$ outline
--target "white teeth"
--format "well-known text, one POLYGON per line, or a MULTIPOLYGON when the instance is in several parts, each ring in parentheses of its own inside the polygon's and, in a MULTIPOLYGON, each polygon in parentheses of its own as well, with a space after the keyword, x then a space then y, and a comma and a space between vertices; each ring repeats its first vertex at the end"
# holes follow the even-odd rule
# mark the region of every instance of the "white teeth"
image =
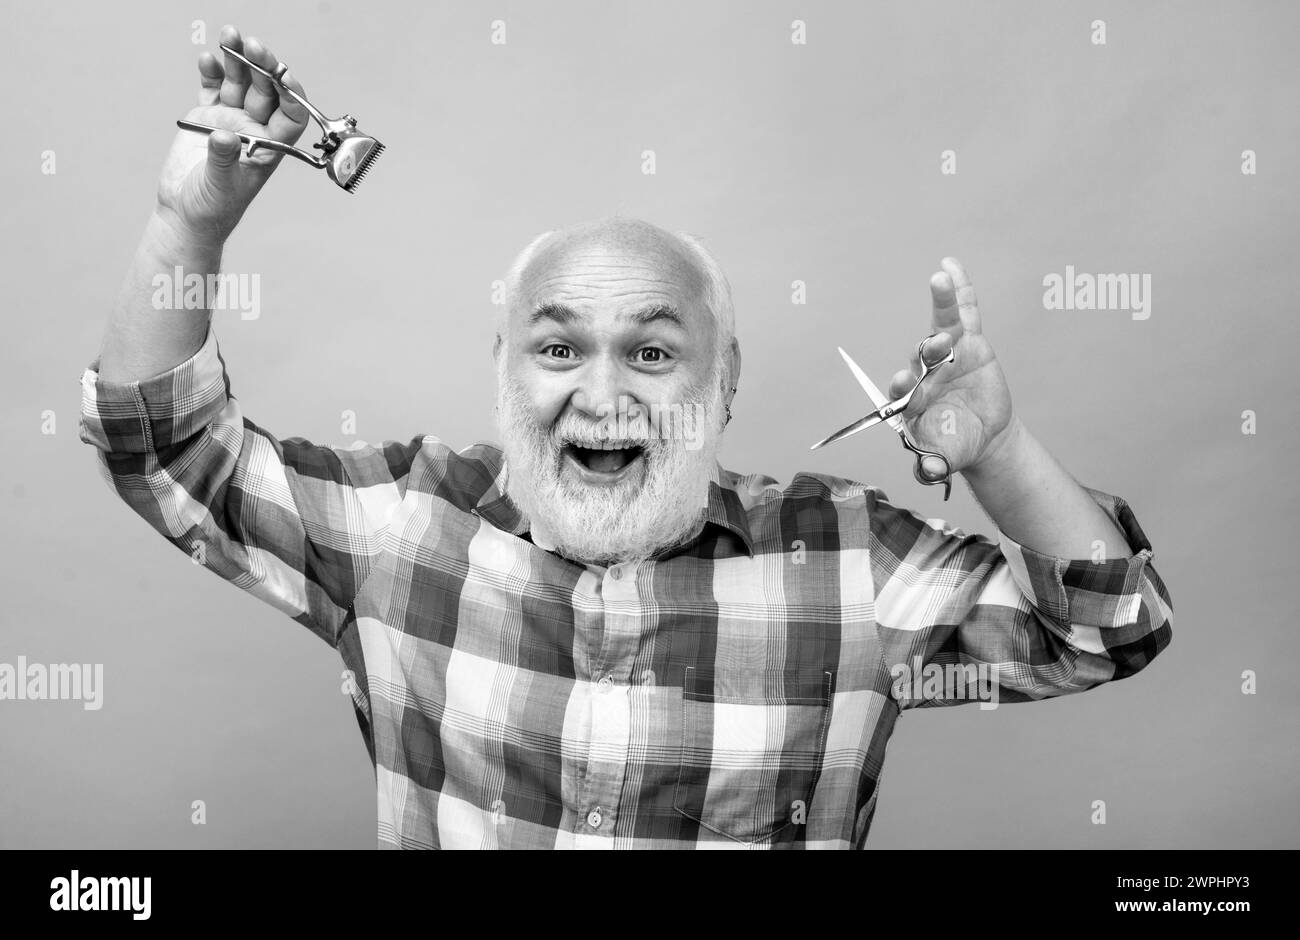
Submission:
POLYGON ((569 442, 574 446, 597 450, 617 450, 639 448, 643 446, 642 444, 630 441, 595 441, 591 442, 575 441, 569 442))

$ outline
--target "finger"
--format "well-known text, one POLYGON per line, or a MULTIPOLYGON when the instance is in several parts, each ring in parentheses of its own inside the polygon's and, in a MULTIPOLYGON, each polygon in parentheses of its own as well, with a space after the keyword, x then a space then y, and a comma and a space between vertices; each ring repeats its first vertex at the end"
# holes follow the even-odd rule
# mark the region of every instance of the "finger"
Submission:
MULTIPOLYGON (((223 54, 225 78, 221 87, 220 103, 229 107, 243 108, 249 80, 249 68, 230 54, 223 54)), ((233 26, 224 26, 221 32, 221 43, 238 52, 243 52, 243 44, 238 30, 233 26)))
MULTIPOLYGON (((269 136, 286 143, 294 143, 300 137, 308 122, 309 115, 306 109, 288 94, 280 93, 278 97, 280 105, 267 124, 269 136)), ((305 91, 291 71, 286 71, 281 78, 283 84, 305 97, 305 91)))
POLYGON ((924 410, 932 396, 934 379, 930 378, 918 385, 922 371, 922 355, 931 368, 945 359, 954 346, 955 340, 950 333, 940 332, 926 339, 910 358, 910 368, 897 371, 891 379, 889 395, 893 399, 897 399, 911 391, 915 390, 908 404, 908 412, 914 415, 924 410))
POLYGON ((208 136, 205 176, 206 183, 216 192, 229 192, 235 188, 242 146, 241 140, 234 132, 219 129, 208 136))
POLYGON ((211 52, 205 51, 199 55, 198 66, 201 79, 201 85, 198 100, 199 106, 212 106, 218 104, 220 99, 220 91, 224 77, 224 70, 219 60, 211 52))
POLYGON ((894 374, 889 385, 889 395, 892 400, 896 400, 904 395, 916 385, 917 374, 907 369, 902 369, 894 374))
POLYGON ((929 282, 932 298, 932 331, 952 329, 960 329, 961 323, 955 287, 951 275, 944 270, 934 274, 929 282))
MULTIPOLYGON (((244 110, 259 124, 267 124, 278 103, 278 93, 273 82, 269 77, 254 69, 248 69, 251 83, 244 100, 244 110)), ((254 37, 249 37, 244 44, 244 54, 252 62, 270 72, 274 72, 278 62, 268 49, 254 37)))
POLYGON ((936 394, 936 388, 931 384, 932 380, 918 384, 917 373, 902 369, 892 378, 890 396, 894 401, 911 392, 903 416, 910 421, 919 420, 929 407, 936 394))
POLYGON ((941 266, 952 278, 956 292, 959 316, 963 331, 975 334, 982 333, 982 324, 974 289, 966 270, 956 258, 946 257, 941 261, 941 266))
POLYGON ((945 359, 953 348, 955 341, 953 335, 944 330, 928 337, 922 344, 919 354, 930 367, 936 365, 945 359))
POLYGON ((938 457, 934 456, 928 456, 921 459, 921 472, 925 479, 931 481, 937 481, 943 479, 946 475, 946 467, 944 461, 938 457))

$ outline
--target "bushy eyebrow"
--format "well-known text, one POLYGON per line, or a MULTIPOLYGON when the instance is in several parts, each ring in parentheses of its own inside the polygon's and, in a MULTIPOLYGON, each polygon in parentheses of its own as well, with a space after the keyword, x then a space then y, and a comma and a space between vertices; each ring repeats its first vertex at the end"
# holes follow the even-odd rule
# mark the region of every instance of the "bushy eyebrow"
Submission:
MULTIPOLYGON (((655 304, 622 317, 636 324, 645 325, 657 322, 668 322, 682 330, 686 330, 685 322, 675 307, 667 304, 655 304)), ((581 317, 576 311, 562 304, 556 303, 544 303, 531 314, 528 321, 529 325, 533 326, 545 320, 549 320, 564 325, 578 321, 581 317)))
POLYGON ((571 323, 579 319, 579 315, 569 307, 555 303, 547 303, 542 305, 530 315, 528 323, 532 326, 549 319, 562 325, 571 323))
POLYGON ((666 321, 683 330, 687 329, 683 319, 674 307, 664 304, 660 304, 645 308, 632 314, 629 319, 641 326, 660 321, 666 321))

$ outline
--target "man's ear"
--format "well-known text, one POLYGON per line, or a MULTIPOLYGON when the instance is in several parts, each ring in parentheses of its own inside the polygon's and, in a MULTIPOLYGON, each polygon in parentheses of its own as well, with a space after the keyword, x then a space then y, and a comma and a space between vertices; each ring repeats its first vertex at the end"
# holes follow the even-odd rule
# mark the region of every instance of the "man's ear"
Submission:
POLYGON ((738 340, 733 337, 728 355, 727 387, 723 390, 727 393, 727 401, 730 402, 732 395, 731 390, 738 386, 741 368, 741 353, 738 340))

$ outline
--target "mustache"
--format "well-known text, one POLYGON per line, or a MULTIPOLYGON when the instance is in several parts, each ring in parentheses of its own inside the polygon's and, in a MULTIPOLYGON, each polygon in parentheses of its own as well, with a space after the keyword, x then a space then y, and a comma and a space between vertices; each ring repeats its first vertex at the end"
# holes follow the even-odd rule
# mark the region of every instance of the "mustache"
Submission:
POLYGON ((591 423, 575 415, 569 414, 561 417, 552 428, 549 436, 557 447, 574 446, 597 450, 632 448, 651 449, 658 440, 648 433, 616 434, 616 428, 611 428, 604 422, 591 423))
POLYGON ((538 416, 531 403, 513 391, 508 389, 506 397, 513 406, 511 428, 521 432, 537 446, 555 450, 570 446, 594 450, 639 449, 647 453, 663 453, 682 445, 689 450, 697 450, 707 431, 712 409, 706 401, 690 400, 675 406, 675 412, 666 409, 625 412, 593 418, 574 412, 564 412, 549 425, 538 416))

